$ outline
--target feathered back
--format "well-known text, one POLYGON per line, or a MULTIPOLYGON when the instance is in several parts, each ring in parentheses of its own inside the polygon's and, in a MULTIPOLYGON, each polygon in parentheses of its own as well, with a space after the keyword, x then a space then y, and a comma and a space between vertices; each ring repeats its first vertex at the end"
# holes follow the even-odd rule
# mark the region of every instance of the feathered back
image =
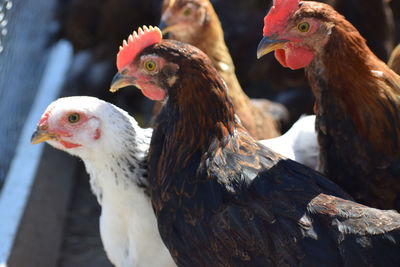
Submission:
POLYGON ((345 110, 360 135, 371 143, 376 151, 390 151, 397 154, 400 149, 400 124, 399 113, 400 103, 399 99, 400 93, 400 77, 395 73, 383 62, 376 57, 368 47, 365 40, 359 33, 356 28, 330 6, 322 3, 310 2, 303 2, 301 13, 295 14, 299 17, 313 17, 334 25, 328 42, 325 46, 323 51, 317 60, 322 63, 325 69, 321 77, 325 82, 324 86, 317 85, 319 81, 314 80, 321 74, 314 74, 313 71, 319 72, 316 67, 318 63, 306 68, 314 92, 318 97, 321 93, 318 88, 330 93, 335 99, 320 100, 335 102, 336 106, 345 110))

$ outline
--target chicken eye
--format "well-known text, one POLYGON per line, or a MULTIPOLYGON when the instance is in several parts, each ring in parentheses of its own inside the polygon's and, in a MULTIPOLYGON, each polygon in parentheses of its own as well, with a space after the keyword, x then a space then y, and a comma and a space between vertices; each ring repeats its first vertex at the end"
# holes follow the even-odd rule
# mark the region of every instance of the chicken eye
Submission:
POLYGON ((71 123, 75 123, 79 122, 80 118, 80 115, 77 113, 72 113, 74 114, 70 114, 68 117, 68 121, 71 123))
POLYGON ((155 62, 152 60, 148 60, 150 61, 146 61, 144 64, 145 67, 147 71, 153 71, 155 70, 157 66, 155 62))
POLYGON ((310 28, 310 24, 307 22, 303 22, 299 23, 297 27, 300 32, 308 32, 310 28))
POLYGON ((183 14, 184 16, 188 16, 191 15, 192 11, 192 8, 188 7, 184 9, 183 14))

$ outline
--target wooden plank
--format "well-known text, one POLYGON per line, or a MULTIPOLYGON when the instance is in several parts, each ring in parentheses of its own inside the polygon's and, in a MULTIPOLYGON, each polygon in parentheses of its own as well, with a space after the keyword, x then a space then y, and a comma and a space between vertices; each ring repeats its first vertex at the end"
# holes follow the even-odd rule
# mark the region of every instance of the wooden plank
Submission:
POLYGON ((8 258, 7 267, 19 267, 23 266, 38 267, 52 267, 56 266, 61 246, 65 221, 72 190, 74 182, 79 170, 78 165, 78 159, 72 157, 66 153, 55 149, 46 144, 43 154, 27 205, 16 236, 10 257, 8 258))

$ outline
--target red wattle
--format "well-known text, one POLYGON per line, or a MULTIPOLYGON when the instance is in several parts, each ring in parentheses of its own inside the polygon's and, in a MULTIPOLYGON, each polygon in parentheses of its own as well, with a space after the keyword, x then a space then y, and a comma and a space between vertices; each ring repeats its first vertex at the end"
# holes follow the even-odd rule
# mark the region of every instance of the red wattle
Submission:
POLYGON ((314 53, 308 49, 303 47, 295 47, 288 44, 286 48, 284 49, 279 49, 275 51, 275 56, 276 58, 282 66, 287 67, 293 70, 303 68, 310 64, 314 57, 314 53))
POLYGON ((137 83, 141 89, 142 93, 149 99, 157 101, 162 100, 165 98, 166 94, 165 90, 162 89, 155 85, 149 84, 141 84, 140 81, 137 81, 137 83))
POLYGON ((288 67, 287 62, 286 64, 286 59, 285 50, 283 49, 278 49, 276 50, 275 51, 275 57, 278 61, 283 67, 288 67))
POLYGON ((60 139, 59 142, 61 144, 66 148, 67 148, 67 149, 81 146, 80 144, 76 144, 60 139))

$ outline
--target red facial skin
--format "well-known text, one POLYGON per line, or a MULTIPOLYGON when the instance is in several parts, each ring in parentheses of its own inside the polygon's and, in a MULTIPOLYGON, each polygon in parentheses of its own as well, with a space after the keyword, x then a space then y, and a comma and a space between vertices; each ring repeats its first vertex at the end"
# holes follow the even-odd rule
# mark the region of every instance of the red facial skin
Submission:
POLYGON ((138 86, 140 87, 143 94, 148 98, 152 100, 159 101, 164 99, 166 95, 166 92, 162 89, 155 85, 151 83, 141 82, 143 81, 137 81, 138 86))
MULTIPOLYGON (((49 126, 49 122, 48 121, 51 116, 51 109, 45 113, 42 117, 39 123, 39 127, 44 130, 47 130, 50 134, 54 135, 56 140, 63 146, 67 149, 75 148, 83 145, 70 142, 63 139, 63 138, 68 137, 73 137, 74 130, 79 128, 80 126, 88 121, 88 117, 84 114, 80 112, 71 112, 62 117, 61 119, 56 122, 56 125, 49 126), (68 121, 68 116, 74 113, 78 113, 80 116, 80 120, 76 123, 72 123, 68 121)), ((97 129, 93 138, 97 140, 101 137, 101 133, 100 129, 97 129)))
POLYGON ((148 55, 142 57, 139 64, 139 67, 135 66, 129 65, 127 67, 126 75, 136 77, 136 83, 146 97, 152 100, 159 101, 165 99, 166 95, 166 91, 162 89, 154 83, 153 79, 153 75, 158 73, 165 65, 165 60, 157 56, 148 55), (156 64, 156 68, 151 71, 146 70, 145 63, 150 60, 156 64))
POLYGON ((314 57, 314 52, 302 42, 310 37, 318 28, 318 22, 313 19, 308 19, 306 20, 310 25, 310 29, 306 32, 301 32, 297 29, 292 29, 287 32, 284 29, 278 32, 279 39, 284 39, 288 40, 283 49, 277 49, 275 52, 275 56, 282 66, 287 67, 293 70, 299 69, 305 67, 311 63, 314 57))
POLYGON ((63 140, 60 138, 58 138, 59 143, 63 145, 64 147, 68 149, 76 147, 80 147, 81 146, 80 144, 76 144, 63 140))
MULTIPOLYGON (((303 68, 310 64, 314 57, 314 51, 308 46, 305 43, 318 28, 318 22, 312 18, 308 18, 301 22, 307 21, 310 26, 308 32, 301 32, 298 28, 294 27, 288 29, 287 27, 288 21, 293 14, 297 11, 300 1, 298 0, 289 0, 287 4, 283 3, 284 6, 277 6, 272 8, 264 20, 263 36, 271 36, 277 33, 277 39, 289 41, 285 44, 283 48, 277 49, 275 51, 275 57, 282 66, 287 67, 293 70, 303 68)), ((274 1, 274 4, 279 4, 278 1, 274 1)))

